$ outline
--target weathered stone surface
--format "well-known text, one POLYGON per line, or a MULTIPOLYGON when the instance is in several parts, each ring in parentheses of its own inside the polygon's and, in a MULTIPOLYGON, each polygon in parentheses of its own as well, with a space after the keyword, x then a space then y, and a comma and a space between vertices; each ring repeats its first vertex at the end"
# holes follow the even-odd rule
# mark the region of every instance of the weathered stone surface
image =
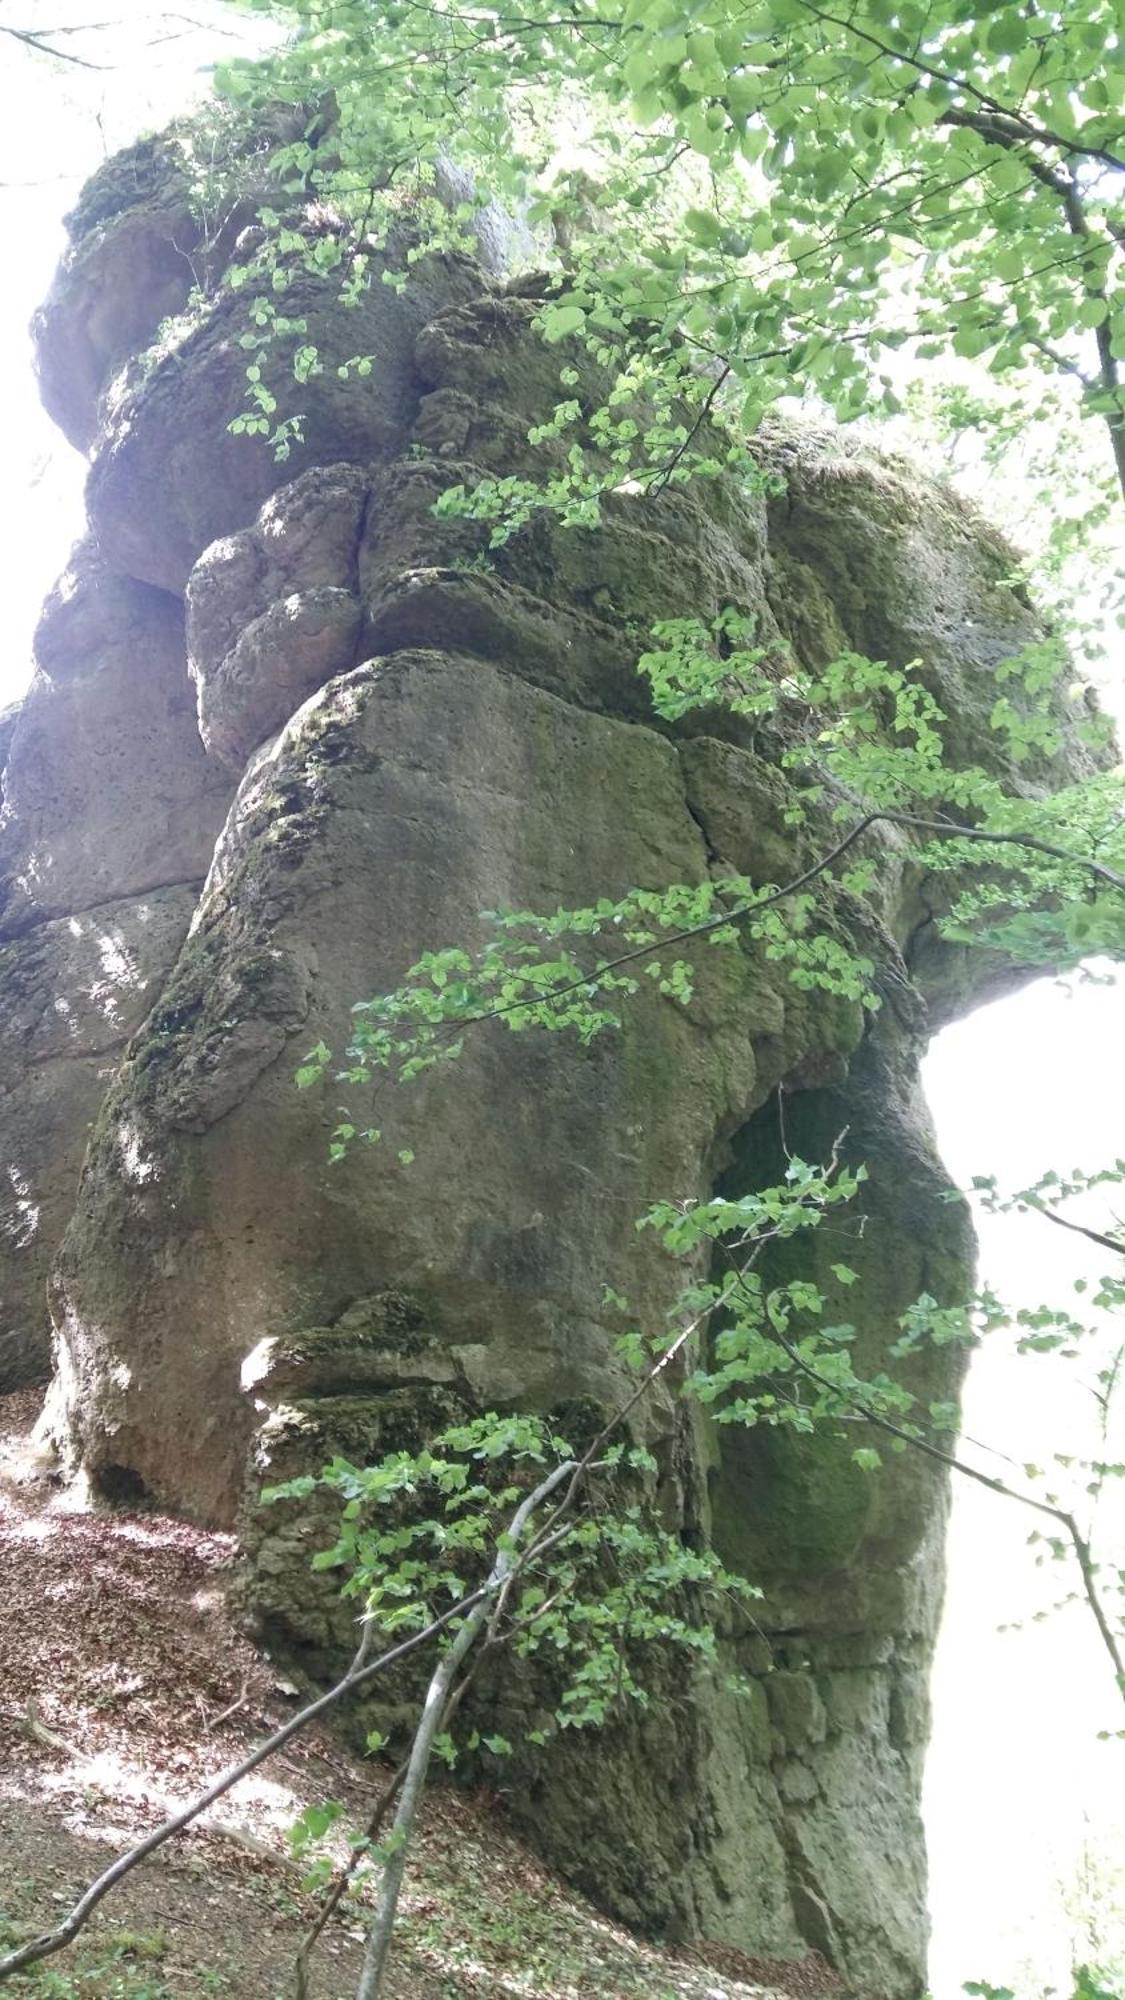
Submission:
POLYGON ((849 649, 899 668, 917 662, 920 679, 940 702, 947 755, 953 764, 983 764, 1016 790, 1036 794, 1059 782, 1061 761, 1073 778, 1096 769, 1097 758, 1074 733, 1074 725, 1089 718, 1084 699, 1070 697, 1061 676, 1051 706, 1066 738, 1061 759, 1013 761, 989 720, 998 693, 1013 686, 996 680, 996 669, 1044 638, 1044 629, 1017 575, 1018 557, 1011 544, 982 520, 955 491, 934 480, 921 480, 903 460, 879 455, 843 434, 801 432, 780 424, 767 431, 755 449, 763 465, 784 479, 784 492, 769 501, 770 599, 796 654, 815 667, 849 649))
POLYGON ((111 573, 87 545, 49 599, 36 638, 38 669, 26 696, 8 721, 0 826, 0 1099, 3 1109, 3 1274, 0 1284, 0 1385, 45 1378, 51 1341, 45 1279, 70 1211, 89 1131, 124 1044, 159 992, 186 933, 232 788, 230 776, 204 756, 185 664, 182 607, 165 594, 111 573))
POLYGON ((752 501, 743 505, 730 524, 710 513, 701 495, 672 491, 642 509, 636 501, 608 499, 598 536, 539 526, 518 553, 506 548, 488 560, 480 554, 485 536, 471 523, 435 521, 432 506, 452 481, 474 482, 484 469, 477 463, 407 459, 377 476, 359 558, 360 585, 366 612, 365 638, 379 650, 412 645, 456 645, 494 659, 577 704, 653 722, 647 689, 636 673, 637 639, 670 609, 709 618, 730 602, 771 619, 764 596, 764 518, 752 501))
POLYGON ((229 774, 208 760, 200 743, 185 663, 182 609, 173 598, 110 572, 89 546, 82 548, 46 605, 36 640, 38 670, 14 722, 4 774, 0 829, 0 936, 15 934, 47 918, 204 877, 232 788, 229 774))
POLYGON ((90 521, 108 561, 126 573, 167 590, 182 591, 197 559, 213 541, 248 526, 271 493, 310 466, 336 462, 361 464, 393 454, 404 441, 418 400, 412 353, 417 332, 446 304, 480 295, 484 275, 464 257, 429 258, 415 268, 406 293, 379 283, 380 271, 353 311, 340 310, 336 278, 300 276, 285 293, 287 316, 306 322, 302 341, 318 348, 321 369, 299 387, 293 380, 291 343, 262 351, 263 380, 278 398, 279 415, 301 414, 303 433, 280 464, 268 439, 230 435, 229 425, 246 406, 246 354, 238 340, 251 329, 250 300, 243 290, 218 295, 173 349, 160 355, 107 415, 94 455, 86 494, 90 521), (379 365, 370 376, 339 375, 344 363, 374 353, 379 365))
MULTIPOLYGON (((875 965, 882 1010, 799 990, 760 947, 697 954, 698 998, 684 1011, 647 983, 619 1030, 587 1047, 489 1026, 469 1036, 462 1060, 378 1101, 384 1144, 327 1163, 344 1085, 296 1091, 292 1072, 320 1038, 342 1050, 354 1001, 392 986, 425 948, 479 942, 489 908, 545 908, 737 870, 757 882, 789 882, 828 844, 830 825, 790 825, 785 724, 700 712, 674 728, 655 721, 634 665, 655 619, 739 609, 766 646, 786 642, 813 668, 846 646, 922 670, 951 721, 953 751, 1033 787, 1060 783, 1085 767, 1071 738, 1050 766, 1010 770, 985 729, 999 662, 1038 634, 1002 547, 939 488, 833 439, 773 428, 755 447, 787 489, 768 499, 729 476, 607 502, 598 529, 566 534, 538 519, 490 553, 487 526, 433 512, 444 489, 557 465, 566 440, 528 441, 558 399, 561 353, 533 330, 535 283, 503 293, 466 259, 431 260, 342 314, 330 279, 297 281, 285 297, 324 364, 296 393, 283 355, 266 359, 283 415, 305 414, 288 462, 225 428, 242 406, 247 297, 210 293, 176 346, 106 379, 149 328, 107 307, 123 242, 163 243, 163 183, 132 201, 112 178, 91 200, 50 316, 49 343, 74 391, 73 426, 98 426, 89 495, 103 560, 52 603, 39 640, 40 674, 12 729, 3 836, 12 1038, 11 1245, 24 1260, 13 1324, 28 1325, 96 1102, 102 1100, 50 1288, 59 1355, 50 1419, 68 1463, 110 1494, 123 1482, 203 1521, 240 1525, 255 1616, 314 1672, 330 1670, 352 1639, 352 1612, 306 1564, 326 1523, 294 1506, 259 1507, 261 1482, 423 1439, 457 1412, 526 1406, 589 1422, 614 1408, 623 1386, 606 1281, 653 1327, 668 1312, 681 1274, 632 1224, 653 1199, 769 1185, 784 1171, 786 1148, 823 1158, 838 1140, 872 1170, 847 1243, 861 1358, 879 1358, 914 1295, 958 1296, 972 1260, 959 1209, 949 1205, 916 1080, 930 1001, 947 1013, 997 976, 933 939, 943 885, 924 881, 906 833, 876 828, 862 849, 879 863, 869 895, 834 890, 824 921, 875 965), (140 968, 110 1023, 84 956, 116 936, 140 968), (187 632, 206 757, 193 718, 176 592, 187 587, 187 632), (338 364, 365 352, 374 371, 341 379, 338 364), (103 931, 90 904, 125 898, 103 931)), ((721 1644, 745 1691, 676 1673, 644 1716, 518 1756, 511 1810, 594 1896, 636 1922, 786 1954, 816 1946, 877 2000, 913 2000, 923 1984, 924 1860, 918 1817, 927 1664, 940 1597, 944 1483, 918 1458, 863 1475, 843 1442, 709 1426, 668 1384, 637 1419, 659 1465, 653 1497, 667 1523, 714 1544, 765 1589, 752 1624, 732 1617, 721 1644)), ((538 1721, 544 1693, 532 1676, 479 1686, 479 1712, 513 1738, 538 1721)), ((918 1378, 927 1395, 955 1396, 959 1362, 945 1351, 918 1378)), ((801 1253, 833 1297, 836 1237, 801 1253)), ((582 394, 599 381, 579 354, 582 394)))
POLYGON ((434 192, 445 207, 452 211, 472 209, 470 228, 476 256, 483 269, 495 278, 506 278, 514 271, 542 259, 543 244, 523 215, 513 213, 494 200, 480 201, 472 171, 445 156, 438 159, 435 172, 434 192))
POLYGON ((0 947, 0 1361, 0 1388, 44 1379, 50 1366, 50 1335, 45 1282, 71 1210, 86 1142, 124 1043, 144 1017, 168 975, 191 919, 199 885, 162 889, 140 900, 104 904, 37 928, 0 947))
POLYGON ((950 490, 934 482, 919 483, 903 462, 876 455, 843 434, 811 434, 777 424, 761 441, 758 455, 784 479, 784 489, 771 503, 771 552, 778 577, 777 597, 783 623, 793 626, 794 646, 811 659, 834 657, 847 645, 897 666, 917 658, 941 686, 952 711, 959 696, 966 712, 950 714, 953 724, 963 722, 976 760, 989 736, 977 728, 991 670, 1042 634, 1022 588, 1011 583, 1012 549, 950 490))
POLYGON ((85 452, 95 443, 106 414, 101 401, 116 375, 152 346, 167 324, 182 316, 196 294, 215 289, 247 224, 254 222, 263 199, 284 200, 269 172, 272 148, 300 138, 308 125, 309 111, 278 104, 250 132, 236 111, 213 106, 205 119, 182 121, 115 154, 91 177, 65 221, 70 244, 32 326, 37 374, 44 406, 72 443, 85 452))
POLYGON ((74 213, 67 220, 71 243, 33 325, 40 394, 50 415, 79 450, 87 450, 97 436, 99 399, 115 371, 150 343, 162 321, 183 311, 194 281, 192 256, 201 243, 202 225, 192 208, 187 180, 174 144, 150 137, 113 158, 90 183, 74 213))
POLYGON ((188 664, 198 692, 200 734, 206 747, 241 772, 250 754, 268 736, 277 732, 306 697, 354 664, 361 626, 357 553, 369 494, 369 478, 356 467, 315 468, 268 501, 253 529, 208 548, 193 570, 187 593, 188 664))
POLYGON ((450 1093, 439 1085, 403 1094, 386 1147, 329 1168, 325 1148, 336 1096, 295 1092, 291 1078, 311 1026, 341 1042, 350 999, 392 983, 427 942, 471 935, 482 909, 582 899, 592 890, 699 877, 707 862, 671 747, 652 733, 578 711, 475 659, 408 653, 332 682, 252 764, 221 842, 192 938, 105 1111, 60 1269, 66 1314, 82 1359, 81 1452, 94 1472, 107 1451, 126 1460, 165 1503, 230 1521, 240 1498, 253 1408, 237 1391, 239 1369, 261 1340, 328 1323, 387 1281, 422 1299, 466 1390, 545 1406, 581 1391, 607 1403, 618 1380, 600 1294, 610 1262, 642 1303, 666 1310, 675 1272, 654 1267, 639 1239, 620 1270, 625 1218, 644 1207, 646 1188, 699 1182, 699 1161, 722 1124, 739 1120, 756 1087, 752 1036, 737 1033, 715 1057, 716 1008, 731 1016, 735 997, 722 991, 688 1018, 660 1002, 620 1039, 584 1050, 483 1035, 450 1093), (644 1077, 676 1077, 678 1118, 644 1122, 644 1077), (427 1198, 395 1160, 402 1146, 426 1161, 427 1198), (630 809, 608 826, 597 802, 610 786, 630 809), (176 1272, 174 1345, 159 1270, 176 1272), (198 1207, 205 1185, 209 1211, 226 1219, 209 1245, 198 1207), (129 1162, 160 1157, 161 1173, 137 1183, 129 1162), (107 1229, 126 1260, 92 1254, 107 1229), (545 1105, 559 1126, 549 1152, 541 1147, 545 1105), (119 1389, 127 1351, 136 1391, 119 1389))
POLYGON ((0 710, 0 781, 2 779, 4 768, 22 703, 18 701, 0 710))

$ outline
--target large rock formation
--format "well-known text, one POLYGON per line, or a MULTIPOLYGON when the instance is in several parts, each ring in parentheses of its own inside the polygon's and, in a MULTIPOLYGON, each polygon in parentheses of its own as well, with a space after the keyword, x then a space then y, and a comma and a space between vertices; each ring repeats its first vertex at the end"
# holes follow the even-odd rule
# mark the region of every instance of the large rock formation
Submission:
POLYGON ((51 1350, 45 1308, 46 1275, 71 1209, 87 1138, 122 1049, 161 991, 186 935, 233 786, 227 773, 207 760, 198 736, 186 667, 182 607, 170 596, 110 572, 90 547, 81 549, 46 606, 36 639, 37 672, 10 728, 0 813, 0 955, 4 999, 0 1075, 4 1144, 0 1215, 4 1256, 0 1271, 0 1378, 7 1386, 46 1375, 51 1350))
MULTIPOLYGON (((944 1011, 972 1000, 972 963, 934 943, 929 889, 900 835, 871 836, 879 880, 868 898, 836 892, 829 921, 876 965, 882 1010, 799 991, 761 951, 709 953, 690 1010, 649 991, 594 1045, 480 1030, 453 1075, 438 1071, 387 1106, 397 1145, 327 1164, 335 1089, 296 1091, 292 1073, 311 1041, 342 1047, 353 1002, 393 985, 424 948, 480 940, 488 908, 548 908, 729 871, 782 882, 812 856, 812 833, 792 828, 777 739, 711 713, 678 730, 656 723, 634 665, 654 619, 737 607, 815 666, 849 646, 899 664, 918 658, 953 714, 958 755, 981 752, 997 666, 1037 633, 1008 579, 1010 554, 945 491, 835 440, 779 433, 760 448, 784 487, 769 499, 730 477, 608 503, 597 531, 533 526, 486 560, 479 527, 433 514, 443 488, 535 464, 526 433, 557 401, 560 354, 537 339, 533 299, 462 257, 430 258, 343 314, 330 279, 304 281, 297 303, 325 367, 298 392, 304 431, 287 464, 226 428, 242 394, 247 294, 211 284, 174 340, 135 360, 160 316, 187 299, 179 195, 148 149, 95 181, 39 331, 49 406, 91 450, 89 545, 45 612, 34 684, 7 733, 0 916, 4 1019, 4 1374, 9 1383, 46 1374, 48 1277, 56 1349, 51 1418, 66 1462, 108 1498, 143 1499, 245 1533, 259 1620, 318 1671, 348 1642, 348 1617, 307 1573, 315 1531, 295 1510, 256 1508, 262 1478, 380 1449, 459 1409, 612 1409, 623 1387, 602 1289, 609 1280, 652 1326, 670 1309, 681 1274, 632 1223, 651 1200, 775 1182, 787 1144, 814 1158, 842 1132, 870 1170, 864 1225, 850 1245, 864 1355, 877 1356, 919 1291, 956 1298, 972 1262, 962 1211, 948 1204, 916 1078, 931 992, 944 1011), (336 370, 354 352, 375 357, 370 377, 336 370)), ((729 1429, 711 1437, 670 1390, 644 1420, 659 1462, 662 1511, 766 1588, 758 1617, 724 1637, 751 1697, 680 1686, 642 1722, 522 1764, 513 1807, 594 1895, 631 1918, 791 1955, 815 1945, 870 1994, 913 1995, 923 1985, 924 1859, 918 1813, 928 1663, 940 1595, 944 1483, 925 1460, 899 1459, 874 1482, 833 1446, 729 1429)), ((941 1363, 930 1392, 956 1393, 956 1362, 941 1363)))

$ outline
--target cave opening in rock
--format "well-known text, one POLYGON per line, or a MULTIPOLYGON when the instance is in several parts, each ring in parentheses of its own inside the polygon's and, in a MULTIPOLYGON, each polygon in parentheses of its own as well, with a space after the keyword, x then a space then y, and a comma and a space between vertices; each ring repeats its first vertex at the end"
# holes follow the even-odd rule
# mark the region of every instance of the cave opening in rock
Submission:
POLYGON ((133 1468, 122 1464, 108 1463, 99 1466, 91 1475, 91 1486, 96 1497, 118 1510, 128 1512, 147 1511, 152 1505, 152 1497, 141 1475, 133 1468))

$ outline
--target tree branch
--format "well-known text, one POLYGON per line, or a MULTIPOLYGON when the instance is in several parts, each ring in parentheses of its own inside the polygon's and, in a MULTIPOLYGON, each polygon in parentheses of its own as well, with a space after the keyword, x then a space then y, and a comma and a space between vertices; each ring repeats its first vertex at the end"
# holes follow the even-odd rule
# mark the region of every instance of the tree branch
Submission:
MULTIPOLYGON (((365 1825, 363 1843, 355 1846, 327 1891, 317 1916, 303 1940, 295 1962, 295 2000, 309 2000, 308 1975, 312 1951, 339 1904, 371 1844, 376 1838, 383 1821, 398 1795, 407 1772, 407 1762, 404 1758, 378 1797, 365 1825)), ((487 1637, 478 1654, 477 1661, 450 1695, 440 1722, 440 1731, 446 1731, 471 1686, 491 1639, 487 1637)), ((490 1636, 503 1599, 501 1592, 489 1613, 490 1636)), ((543 1606, 535 1615, 542 1615, 543 1606)))
MULTIPOLYGON (((130 1872, 170 1839, 174 1838, 235 1785, 283 1747, 296 1734, 354 1690, 434 1638, 452 1622, 479 1606, 484 1607, 495 1589, 490 1579, 418 1632, 371 1661, 368 1657, 373 1627, 368 1621, 359 1650, 343 1679, 300 1711, 236 1765, 227 1769, 189 1803, 119 1857, 92 1883, 56 1930, 44 1933, 0 1959, 0 1984, 24 1968, 60 1951, 73 1941, 106 1895, 130 1872)), ((543 1544, 540 1537, 524 1556, 539 1552, 543 1544)))
MULTIPOLYGON (((938 122, 974 130, 987 141, 1017 154, 1031 176, 1058 198, 1070 234, 1084 244, 1096 240, 1076 177, 1025 151, 1032 138, 1023 121, 1008 114, 971 112, 951 107, 938 122)), ((1111 303, 1105 286, 1085 271, 1082 287, 1086 297, 1105 309, 1103 319, 1093 330, 1099 359, 1099 376, 1092 382, 1080 368, 1032 333, 1021 331, 1021 337, 1065 372, 1078 376, 1086 388, 1101 387, 1112 406, 1105 416, 1120 490, 1125 499, 1125 409, 1121 405, 1119 364, 1114 354, 1111 303)), ((1125 230, 1105 216, 1106 231, 1119 247, 1125 247, 1125 230)))
MULTIPOLYGON (((324 1899, 317 1916, 303 1939, 295 1961, 295 2000, 309 2000, 308 1972, 312 1951, 343 1897, 363 1857, 363 1848, 357 1846, 339 1870, 324 1899)), ((364 1838, 369 1844, 375 1840, 384 1819, 400 1789, 407 1769, 403 1761, 378 1797, 365 1825, 364 1838)))
POLYGON ((1027 140, 1040 145, 1052 147, 1065 154, 1092 158, 1117 171, 1125 170, 1125 161, 1105 148, 1086 146, 1075 136, 1067 136, 1035 123, 980 89, 969 80, 928 62, 912 52, 894 48, 869 31, 814 4, 812 0, 800 0, 800 4, 816 19, 830 24, 866 43, 891 60, 902 63, 905 67, 963 92, 978 103, 983 110, 1018 128, 1027 140))
POLYGON ((1119 1255, 1125 1255, 1125 1237, 1117 1239, 1079 1223, 1046 1206, 1037 1203, 1029 1205, 1034 1211, 1059 1227, 1080 1235, 1102 1248, 1106 1249, 1119 1255))
POLYGON ((1125 1657, 1108 1620, 1097 1587, 1096 1570, 1088 1540, 1082 1534, 1074 1516, 1065 1509, 1017 1490, 994 1475, 989 1475, 871 1409, 859 1396, 830 1381, 801 1356, 798 1349, 774 1326, 770 1332, 803 1375, 854 1409, 866 1423, 996 1494, 1047 1517, 1064 1528, 1079 1566, 1085 1597, 1113 1669, 1119 1692, 1125 1698, 1125 1657))
MULTIPOLYGON (((0 32, 49 57, 91 70, 106 72, 108 66, 56 48, 38 34, 32 31, 21 30, 5 25, 0 25, 0 32)), ((64 32, 63 29, 51 32, 64 32)))
POLYGON ((514 1013, 534 1002, 554 1004, 598 985, 607 975, 668 949, 757 916, 797 894, 839 861, 872 826, 882 823, 906 827, 938 837, 963 839, 994 845, 1022 847, 1087 872, 1125 894, 1125 876, 1092 859, 1077 856, 1036 836, 998 832, 881 808, 866 814, 833 847, 788 883, 757 900, 743 904, 600 962, 587 973, 550 990, 534 990, 515 999, 440 1023, 438 1031, 456 1035, 473 1026, 514 1013))
POLYGON ((685 456, 710 416, 720 392, 731 374, 731 364, 725 361, 708 391, 689 431, 660 472, 656 479, 646 490, 650 493, 658 494, 665 490, 671 480, 677 466, 685 456))
POLYGON ((433 1746, 458 1668, 473 1646, 484 1625, 488 1611, 488 1598, 500 1593, 515 1572, 516 1548, 531 1517, 546 1498, 578 1469, 575 1461, 563 1461, 525 1498, 513 1516, 503 1545, 499 1547, 487 1584, 433 1673, 415 1734, 391 1834, 395 1845, 384 1865, 377 1908, 369 1933, 364 1965, 355 2000, 379 2000, 412 1833, 433 1750, 433 1746))

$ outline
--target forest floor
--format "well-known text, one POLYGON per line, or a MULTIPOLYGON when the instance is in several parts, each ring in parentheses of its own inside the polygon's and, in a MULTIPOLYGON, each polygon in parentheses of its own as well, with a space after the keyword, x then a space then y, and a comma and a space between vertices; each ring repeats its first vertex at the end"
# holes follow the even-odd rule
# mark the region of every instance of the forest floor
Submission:
MULTIPOLYGON (((299 1690, 235 1627, 226 1608, 224 1579, 234 1559, 233 1540, 158 1515, 83 1509, 31 1442, 40 1395, 22 1391, 0 1401, 0 1952, 56 1925, 100 1870, 294 1712, 299 1690)), ((71 1948, 8 1982, 7 1992, 28 2000, 286 2000, 294 1993, 294 1959, 317 1908, 289 1849, 285 1831, 308 1804, 338 1799, 358 1824, 368 1814, 379 1775, 315 1725, 121 1882, 71 1948)), ((837 1983, 815 1958, 784 1968, 721 1948, 673 1951, 642 1942, 564 1888, 507 1829, 496 1805, 442 1786, 431 1795, 405 1888, 388 1991, 398 2000, 735 2000, 737 1996, 828 1995, 837 1983)), ((366 1910, 347 1898, 312 1960, 311 2000, 350 2000, 359 1977, 366 1910)))

